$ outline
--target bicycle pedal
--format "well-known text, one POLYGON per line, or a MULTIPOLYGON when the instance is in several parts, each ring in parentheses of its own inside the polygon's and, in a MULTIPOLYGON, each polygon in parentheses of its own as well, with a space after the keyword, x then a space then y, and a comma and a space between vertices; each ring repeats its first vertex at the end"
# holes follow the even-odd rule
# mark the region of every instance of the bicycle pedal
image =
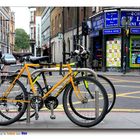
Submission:
POLYGON ((51 115, 50 118, 51 119, 56 119, 56 116, 55 115, 51 115))
POLYGON ((39 119, 39 115, 37 114, 35 114, 35 120, 38 120, 39 119))

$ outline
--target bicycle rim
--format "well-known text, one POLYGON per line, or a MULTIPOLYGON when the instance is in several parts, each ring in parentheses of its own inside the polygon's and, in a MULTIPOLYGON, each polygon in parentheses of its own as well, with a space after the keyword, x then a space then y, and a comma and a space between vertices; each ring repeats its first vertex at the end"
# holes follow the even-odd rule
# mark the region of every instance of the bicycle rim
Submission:
POLYGON ((82 101, 77 98, 74 92, 72 85, 70 83, 67 87, 64 93, 63 100, 63 102, 64 110, 69 119, 76 124, 83 127, 90 127, 95 125, 102 121, 105 116, 107 112, 108 104, 108 99, 107 94, 103 86, 96 80, 92 78, 88 77, 84 76, 86 77, 80 77, 75 79, 75 82, 80 90, 81 95, 84 100, 85 98, 85 101, 82 101), (89 93, 86 89, 84 85, 84 80, 86 80, 88 82, 89 86, 89 88, 94 97, 93 100, 91 97, 89 93), (98 108, 97 105, 97 101, 98 103, 98 108), (97 99, 97 95, 98 93, 98 97, 97 99))
MULTIPOLYGON (((21 82, 17 80, 14 86, 11 90, 7 97, 5 97, 5 100, 0 100, 0 125, 8 125, 13 123, 19 120, 22 116, 26 110, 27 106, 27 97, 26 90, 22 83, 21 82), (20 101, 21 99, 21 103, 20 101)), ((4 93, 9 86, 13 80, 9 77, 6 77, 3 81, 0 86, 0 98, 2 97, 2 93, 4 93)))
POLYGON ((108 109, 107 113, 109 113, 112 109, 114 106, 116 99, 116 92, 115 88, 113 84, 108 78, 101 75, 98 75, 99 79, 98 77, 99 82, 103 85, 107 93, 108 99, 108 109))

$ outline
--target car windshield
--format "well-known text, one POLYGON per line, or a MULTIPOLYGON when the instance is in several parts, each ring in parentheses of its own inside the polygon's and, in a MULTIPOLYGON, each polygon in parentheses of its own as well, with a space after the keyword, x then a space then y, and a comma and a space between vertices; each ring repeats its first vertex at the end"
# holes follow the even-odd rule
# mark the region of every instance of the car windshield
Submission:
POLYGON ((5 54, 5 57, 8 58, 14 58, 14 56, 10 54, 5 54))

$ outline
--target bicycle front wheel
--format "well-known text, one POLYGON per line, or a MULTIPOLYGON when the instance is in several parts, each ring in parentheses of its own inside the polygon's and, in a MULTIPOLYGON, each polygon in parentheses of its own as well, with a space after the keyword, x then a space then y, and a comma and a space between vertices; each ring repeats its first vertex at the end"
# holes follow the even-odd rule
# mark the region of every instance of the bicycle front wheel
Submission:
POLYGON ((13 80, 13 78, 9 77, 4 77, 1 79, 0 90, 0 125, 8 125, 13 123, 19 120, 22 116, 26 110, 27 108, 27 95, 26 90, 22 83, 18 80, 17 79, 14 85, 10 91, 7 96, 3 97, 3 93, 5 93, 5 92, 12 82, 13 80))
MULTIPOLYGON (((39 84, 37 80, 34 84, 34 87, 38 94, 38 95, 43 96, 43 92, 44 93, 42 88, 40 84, 39 84)), ((22 83, 24 86, 25 88, 27 84, 28 76, 26 75, 21 75, 20 79, 19 79, 22 83)), ((19 121, 25 121, 27 118, 27 114, 25 113, 20 119, 19 121)), ((35 115, 34 109, 31 109, 30 112, 30 118, 34 117, 35 115)), ((33 94, 30 94, 30 98, 34 97, 33 96, 33 94)), ((32 92, 31 90, 30 92, 32 92)), ((34 79, 33 80, 34 82, 34 79)))
POLYGON ((63 104, 64 110, 69 119, 76 124, 83 127, 91 127, 98 124, 99 123, 103 120, 107 112, 108 108, 108 99, 106 91, 102 85, 96 80, 95 79, 90 77, 84 76, 85 77, 81 77, 75 78, 74 83, 76 87, 77 91, 81 91, 77 93, 79 94, 77 95, 75 92, 71 83, 67 86, 64 92, 63 99, 63 104), (85 86, 85 80, 87 84, 88 82, 88 88, 90 91, 90 93, 88 92, 86 87, 85 86))

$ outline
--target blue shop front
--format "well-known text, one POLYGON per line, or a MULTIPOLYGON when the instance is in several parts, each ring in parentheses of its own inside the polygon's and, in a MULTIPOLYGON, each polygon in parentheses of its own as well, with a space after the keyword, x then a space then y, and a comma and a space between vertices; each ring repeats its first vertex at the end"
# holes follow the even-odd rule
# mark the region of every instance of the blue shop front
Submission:
POLYGON ((136 11, 136 9, 132 10, 119 9, 115 9, 113 10, 109 10, 100 12, 100 13, 95 15, 91 18, 92 26, 92 31, 90 35, 91 39, 91 43, 92 47, 91 51, 93 63, 92 64, 93 69, 95 69, 105 71, 121 71, 124 69, 127 71, 130 71, 134 69, 138 69, 140 66, 139 61, 140 63, 140 11, 136 11), (124 68, 124 63, 125 63, 125 67, 124 68))

